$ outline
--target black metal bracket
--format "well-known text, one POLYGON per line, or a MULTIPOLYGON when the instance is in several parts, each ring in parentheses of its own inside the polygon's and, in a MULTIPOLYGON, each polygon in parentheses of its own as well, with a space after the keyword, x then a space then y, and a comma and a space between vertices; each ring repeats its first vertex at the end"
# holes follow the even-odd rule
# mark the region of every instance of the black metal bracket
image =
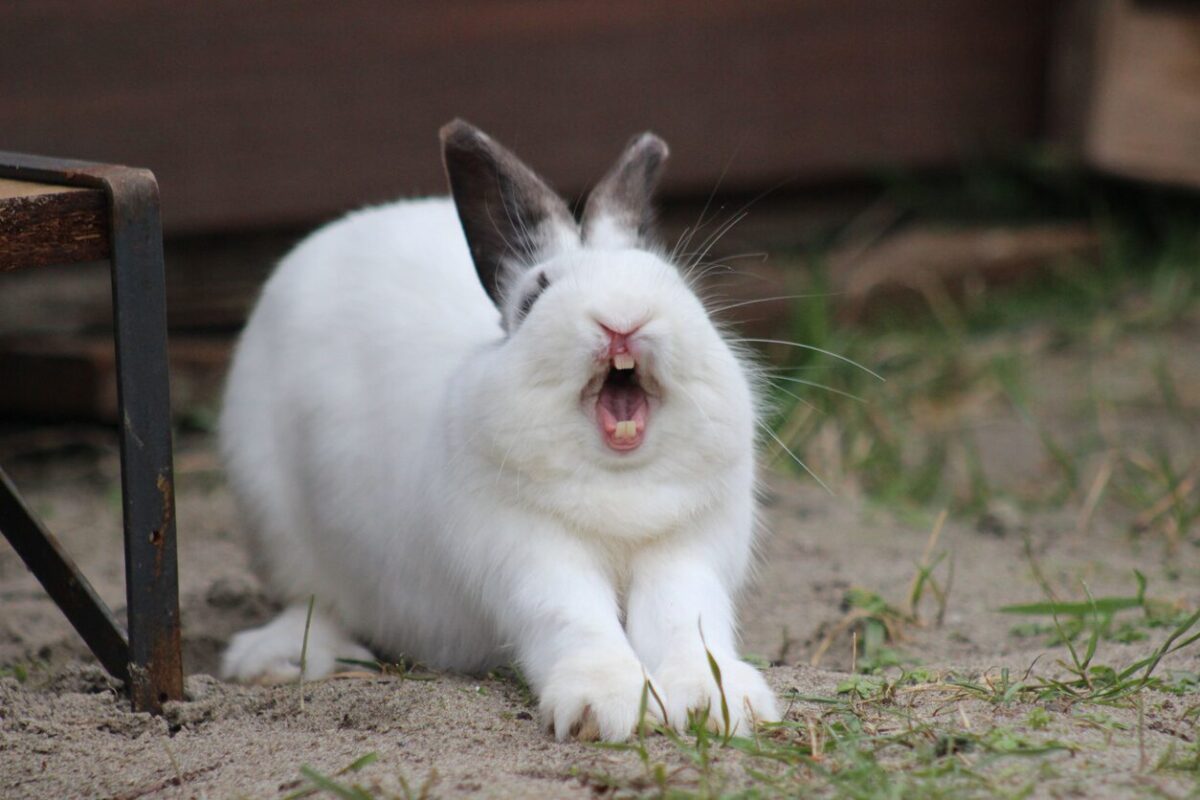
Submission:
POLYGON ((0 472, 0 529, 108 671, 125 682, 134 709, 159 713, 164 702, 183 698, 176 539, 166 335, 165 287, 158 189, 155 178, 149 170, 0 152, 0 178, 104 189, 109 203, 109 242, 117 371, 128 622, 128 637, 55 538, 29 513, 9 479, 0 472))

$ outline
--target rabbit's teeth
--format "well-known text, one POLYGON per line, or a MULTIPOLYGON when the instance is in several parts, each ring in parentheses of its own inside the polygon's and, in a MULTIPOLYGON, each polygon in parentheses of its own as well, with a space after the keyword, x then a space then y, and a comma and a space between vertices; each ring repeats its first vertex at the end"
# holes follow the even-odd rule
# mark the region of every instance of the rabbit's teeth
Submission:
POLYGON ((631 440, 637 437, 637 429, 636 422, 632 420, 618 421, 613 434, 613 438, 617 440, 631 440))
POLYGON ((618 370, 629 370, 635 368, 635 360, 631 353, 620 353, 613 356, 613 367, 618 370))

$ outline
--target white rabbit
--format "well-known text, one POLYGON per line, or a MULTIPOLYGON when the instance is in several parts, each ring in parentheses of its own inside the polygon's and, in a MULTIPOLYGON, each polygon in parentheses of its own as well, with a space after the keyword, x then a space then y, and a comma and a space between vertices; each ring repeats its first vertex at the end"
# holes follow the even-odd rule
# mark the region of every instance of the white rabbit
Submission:
POLYGON ((688 711, 711 706, 711 720, 720 721, 720 694, 706 658, 700 630, 719 666, 733 726, 747 734, 753 720, 777 720, 775 697, 758 671, 737 657, 733 599, 748 574, 755 526, 755 406, 750 372, 719 333, 677 267, 646 241, 652 191, 668 153, 663 141, 649 133, 636 137, 589 198, 580 223, 545 183, 498 143, 463 121, 451 122, 440 133, 452 198, 403 201, 355 213, 317 231, 285 258, 266 285, 236 350, 220 422, 221 452, 249 528, 256 563, 269 588, 290 606, 272 623, 236 635, 223 658, 223 674, 244 681, 281 681, 298 676, 307 600, 317 598, 305 665, 310 679, 332 672, 337 658, 370 658, 364 644, 384 654, 408 656, 433 667, 474 672, 515 661, 536 693, 543 722, 558 736, 623 740, 635 729, 646 676, 662 699, 649 710, 676 728, 686 724, 688 711))

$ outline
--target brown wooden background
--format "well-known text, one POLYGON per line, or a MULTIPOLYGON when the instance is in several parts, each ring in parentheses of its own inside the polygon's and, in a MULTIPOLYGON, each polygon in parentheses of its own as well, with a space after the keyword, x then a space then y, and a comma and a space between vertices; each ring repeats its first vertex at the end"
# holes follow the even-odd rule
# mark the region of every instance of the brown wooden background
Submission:
POLYGON ((1045 61, 1053 3, 1042 0, 711 0, 660 0, 463 0, 454 3, 308 0, 173 2, 122 0, 88 3, 43 0, 0 5, 0 148, 152 167, 160 179, 169 234, 308 224, 354 206, 410 193, 443 191, 435 131, 452 116, 464 115, 515 148, 568 193, 578 193, 603 170, 630 133, 652 127, 673 144, 667 193, 708 193, 727 164, 726 189, 755 189, 793 178, 799 183, 859 173, 880 165, 940 165, 984 148, 1026 140, 1041 130, 1045 61))

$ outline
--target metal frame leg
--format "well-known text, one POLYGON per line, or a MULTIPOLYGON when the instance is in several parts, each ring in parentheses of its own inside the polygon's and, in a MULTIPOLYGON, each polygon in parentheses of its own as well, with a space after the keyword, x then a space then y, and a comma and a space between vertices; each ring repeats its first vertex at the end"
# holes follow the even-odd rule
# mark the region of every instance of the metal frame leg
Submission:
POLYGON ((125 682, 134 710, 159 713, 164 702, 183 698, 174 496, 166 337, 165 291, 157 183, 148 170, 6 153, 0 155, 0 175, 17 179, 105 189, 110 203, 110 253, 120 421, 121 463, 128 618, 128 638, 62 547, 32 516, 5 475, 0 471, 0 529, 108 671, 125 682))
POLYGON ((129 689, 133 708, 158 711, 168 699, 183 699, 167 350, 164 270, 157 184, 149 171, 128 169, 108 179, 111 206, 113 303, 120 424, 129 650, 129 689))

